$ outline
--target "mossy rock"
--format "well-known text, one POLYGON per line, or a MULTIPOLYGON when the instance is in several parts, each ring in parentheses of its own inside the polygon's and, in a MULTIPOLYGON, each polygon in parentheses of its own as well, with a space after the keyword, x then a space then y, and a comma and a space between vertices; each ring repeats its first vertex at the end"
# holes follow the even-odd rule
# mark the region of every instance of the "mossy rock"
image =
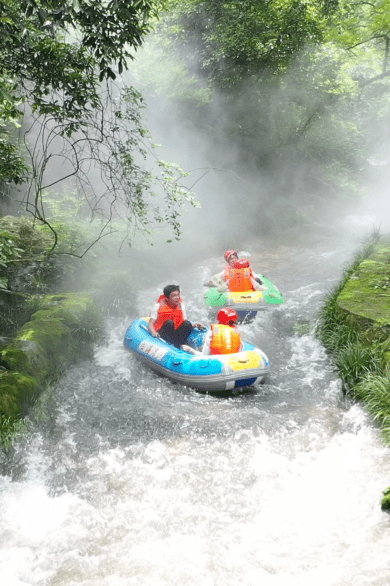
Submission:
POLYGON ((38 255, 45 252, 53 246, 53 237, 47 234, 38 228, 30 218, 24 216, 18 217, 9 215, 1 218, 0 221, 0 227, 10 233, 16 245, 25 252, 21 256, 38 255))
POLYGON ((345 316, 346 322, 350 327, 360 332, 364 332, 364 336, 367 343, 386 340, 390 335, 390 236, 383 237, 370 256, 361 262, 346 284, 337 298, 337 307, 339 312, 345 316))
POLYGON ((44 352, 37 342, 31 341, 15 340, 13 343, 5 347, 1 353, 1 363, 7 370, 12 371, 22 372, 32 376, 39 377, 39 373, 47 370, 48 366, 48 362, 44 352))
POLYGON ((70 331, 60 318, 52 318, 48 317, 45 319, 34 319, 23 326, 20 330, 16 338, 17 341, 34 343, 42 349, 45 354, 55 360, 56 355, 67 351, 70 339, 70 331))
POLYGON ((91 304, 91 299, 88 294, 76 293, 67 293, 65 294, 60 294, 46 295, 44 298, 40 307, 40 310, 49 310, 55 307, 59 307, 72 312, 81 313, 85 311, 87 305, 91 304))
POLYGON ((101 317, 95 309, 88 295, 65 294, 61 295, 50 295, 43 298, 40 307, 32 316, 31 320, 22 327, 12 341, 1 349, 0 354, 1 377, 0 382, 0 416, 14 418, 20 415, 44 385, 46 380, 55 378, 64 371, 70 364, 88 356, 98 333, 102 326, 101 317))
POLYGON ((35 377, 26 375, 19 372, 2 372, 0 375, 0 419, 3 417, 12 419, 13 420, 24 414, 33 400, 37 396, 40 387, 39 382, 35 377))
POLYGON ((390 510, 390 487, 389 487, 383 491, 383 494, 384 496, 381 502, 381 506, 382 510, 390 510))

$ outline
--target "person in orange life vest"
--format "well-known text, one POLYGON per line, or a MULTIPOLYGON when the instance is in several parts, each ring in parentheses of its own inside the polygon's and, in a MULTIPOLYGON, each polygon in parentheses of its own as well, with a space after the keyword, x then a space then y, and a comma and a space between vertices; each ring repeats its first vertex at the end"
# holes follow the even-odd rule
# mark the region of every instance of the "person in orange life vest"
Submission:
POLYGON ((225 284, 217 288, 221 292, 229 290, 233 292, 258 291, 262 291, 267 290, 267 288, 253 276, 253 272, 250 267, 249 261, 246 259, 238 259, 225 272, 225 284))
POLYGON ((212 324, 204 339, 202 350, 200 352, 187 345, 181 345, 182 349, 193 354, 213 355, 234 353, 242 351, 243 347, 240 334, 236 326, 238 316, 235 310, 231 308, 224 308, 219 311, 217 316, 218 324, 212 324))
POLYGON ((150 334, 154 337, 159 337, 179 348, 184 343, 194 327, 201 329, 205 329, 204 325, 200 323, 192 323, 186 319, 186 313, 183 301, 180 295, 180 289, 178 285, 167 285, 163 290, 163 295, 160 296, 151 312, 148 327, 150 334))
POLYGON ((228 250, 224 255, 226 262, 228 263, 224 269, 220 272, 214 275, 209 282, 204 284, 211 286, 219 286, 224 284, 225 280, 225 272, 231 267, 232 267, 235 261, 238 260, 238 255, 236 251, 232 250, 228 250))
MULTIPOLYGON (((224 292, 230 289, 228 283, 233 274, 232 271, 236 262, 240 262, 237 252, 233 250, 227 250, 224 256, 227 263, 226 267, 219 273, 213 276, 209 283, 206 285, 218 287, 218 291, 224 292)), ((249 288, 243 290, 267 290, 267 287, 263 283, 260 277, 254 273, 247 260, 250 273, 250 278, 253 279, 252 284, 247 283, 249 288)), ((244 266, 237 266, 237 268, 244 268, 244 266)), ((240 260, 244 261, 244 259, 240 260)))

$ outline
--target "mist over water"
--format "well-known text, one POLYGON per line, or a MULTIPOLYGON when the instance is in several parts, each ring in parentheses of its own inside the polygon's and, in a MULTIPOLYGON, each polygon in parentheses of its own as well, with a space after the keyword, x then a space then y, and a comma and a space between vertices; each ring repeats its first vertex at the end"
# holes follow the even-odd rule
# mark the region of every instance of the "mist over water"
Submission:
MULTIPOLYGON (((346 586, 365 585, 385 586, 390 580, 390 547, 389 516, 381 511, 380 502, 390 474, 389 449, 382 446, 377 428, 363 410, 343 396, 340 385, 323 347, 310 333, 300 336, 294 332, 296 324, 313 324, 324 295, 338 281, 343 265, 353 256, 366 229, 364 218, 361 224, 349 222, 343 238, 335 240, 333 230, 321 231, 304 243, 250 247, 252 267, 272 280, 285 295, 286 304, 258 315, 253 324, 240 327, 244 338, 264 349, 271 362, 271 379, 240 395, 221 398, 202 394, 161 378, 136 361, 123 347, 123 337, 131 316, 113 319, 107 324, 110 334, 106 343, 96 348, 94 359, 71 368, 64 378, 44 395, 31 413, 32 433, 2 460, 0 508, 0 574, 6 586, 166 586, 174 584, 211 586, 300 585, 346 586)), ((203 282, 223 261, 222 255, 199 257, 197 263, 173 266, 171 275, 181 286, 190 319, 208 321, 202 302, 203 282)), ((168 278, 138 293, 138 315, 146 315, 168 278)))

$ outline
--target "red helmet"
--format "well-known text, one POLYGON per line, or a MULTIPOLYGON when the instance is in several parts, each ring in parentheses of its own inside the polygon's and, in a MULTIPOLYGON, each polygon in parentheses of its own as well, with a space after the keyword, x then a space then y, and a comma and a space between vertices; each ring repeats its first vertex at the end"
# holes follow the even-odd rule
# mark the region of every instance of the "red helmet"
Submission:
POLYGON ((238 316, 235 310, 231 308, 222 308, 218 313, 217 318, 220 323, 227 325, 231 322, 236 322, 238 318, 238 316))
POLYGON ((250 266, 250 264, 248 260, 246 259, 238 259, 234 262, 233 267, 234 269, 247 268, 251 267, 250 266))
POLYGON ((230 256, 233 255, 238 256, 237 252, 234 250, 228 250, 227 252, 226 250, 224 257, 226 261, 227 263, 228 261, 230 256))

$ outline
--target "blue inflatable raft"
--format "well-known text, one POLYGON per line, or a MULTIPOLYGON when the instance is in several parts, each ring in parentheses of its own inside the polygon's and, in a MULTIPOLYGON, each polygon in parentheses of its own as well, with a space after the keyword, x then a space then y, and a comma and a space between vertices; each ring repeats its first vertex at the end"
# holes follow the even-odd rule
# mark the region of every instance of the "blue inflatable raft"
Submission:
MULTIPOLYGON (((201 391, 220 392, 251 386, 256 382, 261 382, 270 370, 270 364, 266 355, 260 349, 249 343, 243 342, 243 351, 238 353, 222 355, 215 355, 191 354, 175 347, 161 339, 152 337, 148 330, 148 318, 141 318, 133 321, 127 329, 124 339, 124 346, 151 369, 175 382, 189 386, 201 391)), ((207 332, 194 328, 186 343, 196 349, 201 349, 204 337, 207 332)))

